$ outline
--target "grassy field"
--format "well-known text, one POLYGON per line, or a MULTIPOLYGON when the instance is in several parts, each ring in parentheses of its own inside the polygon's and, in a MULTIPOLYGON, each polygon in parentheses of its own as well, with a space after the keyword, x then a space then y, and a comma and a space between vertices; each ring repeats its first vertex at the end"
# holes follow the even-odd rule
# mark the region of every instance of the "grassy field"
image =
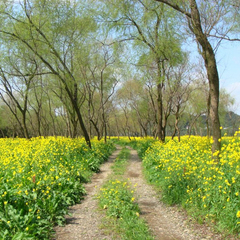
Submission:
POLYGON ((63 224, 65 215, 69 206, 79 202, 85 193, 82 183, 88 181, 93 172, 97 172, 101 163, 106 160, 114 148, 112 143, 107 144, 93 140, 93 146, 92 150, 88 149, 83 139, 73 139, 61 137, 50 137, 48 138, 33 138, 29 140, 23 139, 0 139, 0 235, 0 239, 46 239, 50 237, 54 224, 63 224))

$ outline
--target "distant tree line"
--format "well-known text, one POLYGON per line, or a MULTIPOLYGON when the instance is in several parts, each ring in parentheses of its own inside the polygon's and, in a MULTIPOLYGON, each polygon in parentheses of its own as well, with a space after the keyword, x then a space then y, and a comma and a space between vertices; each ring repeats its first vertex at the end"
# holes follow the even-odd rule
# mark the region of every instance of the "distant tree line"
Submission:
MULTIPOLYGON (((2 0, 0 6, 0 137, 23 137, 28 138, 36 136, 62 135, 72 137, 83 136, 90 148, 92 136, 107 140, 107 136, 153 136, 164 142, 166 135, 179 137, 183 134, 213 135, 215 143, 213 151, 220 149, 217 140, 221 135, 220 126, 225 124, 226 115, 234 101, 224 89, 220 90, 215 54, 222 40, 239 41, 239 1, 217 1, 213 0, 203 2, 190 0, 180 1, 128 0, 117 1, 22 0, 18 1, 2 0), (196 41, 200 54, 194 63, 190 62, 190 53, 185 50, 192 39, 196 41)), ((238 127, 236 122, 233 129, 238 127)))

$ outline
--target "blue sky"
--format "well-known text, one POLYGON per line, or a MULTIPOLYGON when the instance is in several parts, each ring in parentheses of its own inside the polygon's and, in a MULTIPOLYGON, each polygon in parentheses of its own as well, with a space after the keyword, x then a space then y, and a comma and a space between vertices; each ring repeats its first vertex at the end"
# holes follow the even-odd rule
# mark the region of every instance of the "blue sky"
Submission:
MULTIPOLYGON (((220 88, 225 88, 230 95, 235 99, 235 103, 230 110, 240 115, 240 42, 235 42, 225 41, 221 43, 221 44, 216 53, 216 57, 220 82, 220 88)), ((191 52, 190 56, 191 60, 196 63, 196 57, 201 58, 197 50, 197 43, 193 42, 188 43, 186 46, 186 50, 191 52)))
POLYGON ((240 115, 240 43, 238 42, 233 43, 231 42, 224 42, 220 47, 216 55, 220 80, 220 86, 221 88, 225 88, 235 99, 235 103, 231 110, 240 115))

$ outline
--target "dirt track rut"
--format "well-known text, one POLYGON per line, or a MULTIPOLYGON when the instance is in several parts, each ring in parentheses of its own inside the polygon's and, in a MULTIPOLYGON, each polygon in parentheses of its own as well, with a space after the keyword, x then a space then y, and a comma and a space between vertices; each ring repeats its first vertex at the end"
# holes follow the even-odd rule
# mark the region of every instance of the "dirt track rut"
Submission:
MULTIPOLYGON (((205 240, 209 239, 214 240, 219 240, 224 239, 218 234, 214 234, 208 227, 190 223, 185 213, 178 210, 177 207, 170 207, 163 204, 160 200, 152 186, 146 183, 142 171, 142 164, 135 150, 131 149, 131 158, 124 177, 129 179, 133 187, 135 184, 136 198, 141 210, 141 217, 145 219, 150 229, 156 240, 205 240)), ((116 158, 120 151, 120 147, 111 155, 108 162, 104 163, 101 167, 100 173, 93 175, 91 182, 86 184, 85 186, 87 194, 81 204, 78 204, 70 208, 70 213, 73 215, 67 217, 67 224, 63 227, 56 227, 55 230, 56 231, 55 240, 82 240, 86 239, 91 240, 115 239, 112 234, 108 235, 101 229, 102 217, 103 217, 98 209, 98 203, 96 197, 96 195, 103 184, 111 172, 111 167, 115 158, 116 158)))

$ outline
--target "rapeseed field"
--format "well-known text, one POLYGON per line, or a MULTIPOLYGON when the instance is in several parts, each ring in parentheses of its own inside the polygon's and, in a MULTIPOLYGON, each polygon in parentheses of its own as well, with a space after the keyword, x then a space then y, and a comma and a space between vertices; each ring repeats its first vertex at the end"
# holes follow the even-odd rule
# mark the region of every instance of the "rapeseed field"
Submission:
POLYGON ((214 161, 212 157, 211 148, 212 138, 196 136, 185 136, 181 138, 181 142, 168 139, 165 144, 156 141, 148 148, 143 157, 143 162, 146 174, 149 180, 160 187, 162 192, 163 200, 171 204, 181 204, 190 214, 194 215, 201 222, 205 222, 214 223, 220 231, 226 229, 231 232, 240 232, 240 130, 232 137, 225 136, 218 140, 222 142, 222 148, 221 153, 217 152, 213 155, 219 155, 219 161, 214 161))
POLYGON ((93 171, 97 172, 101 163, 107 159, 114 147, 111 143, 107 144, 95 140, 91 141, 93 146, 90 150, 86 145, 84 139, 74 139, 62 137, 54 137, 42 138, 31 138, 30 140, 17 138, 13 139, 0 139, 0 239, 45 239, 50 237, 54 224, 61 225, 64 221, 64 216, 67 212, 67 207, 75 203, 80 202, 85 192, 82 183, 89 180, 93 171))

